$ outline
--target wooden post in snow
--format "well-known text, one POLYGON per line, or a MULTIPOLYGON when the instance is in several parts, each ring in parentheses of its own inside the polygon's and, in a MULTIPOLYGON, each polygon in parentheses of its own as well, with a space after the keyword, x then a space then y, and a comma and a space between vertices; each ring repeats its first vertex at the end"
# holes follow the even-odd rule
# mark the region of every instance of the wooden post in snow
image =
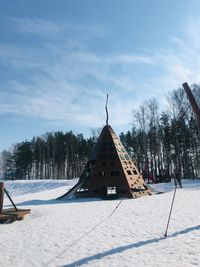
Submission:
POLYGON ((2 212, 3 208, 4 193, 4 183, 2 182, 0 182, 0 214, 2 212))

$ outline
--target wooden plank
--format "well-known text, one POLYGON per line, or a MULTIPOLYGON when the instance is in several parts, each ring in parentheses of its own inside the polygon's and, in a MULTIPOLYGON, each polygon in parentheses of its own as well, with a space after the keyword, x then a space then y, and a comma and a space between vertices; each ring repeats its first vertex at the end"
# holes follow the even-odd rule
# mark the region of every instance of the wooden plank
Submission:
POLYGON ((4 209, 0 214, 0 222, 9 222, 17 220, 21 220, 23 219, 25 215, 29 214, 31 210, 29 209, 18 209, 18 211, 15 211, 17 210, 10 208, 12 209, 4 209))

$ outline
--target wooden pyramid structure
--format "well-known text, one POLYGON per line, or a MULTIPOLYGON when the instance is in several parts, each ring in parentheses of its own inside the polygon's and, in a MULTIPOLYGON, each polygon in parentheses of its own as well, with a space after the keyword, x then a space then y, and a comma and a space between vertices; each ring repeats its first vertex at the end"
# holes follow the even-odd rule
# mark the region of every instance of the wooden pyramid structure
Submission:
POLYGON ((147 186, 141 175, 122 144, 119 138, 115 133, 111 127, 108 123, 103 129, 96 145, 90 156, 83 172, 77 184, 70 190, 58 199, 67 199, 73 196, 80 197, 99 197, 107 199, 112 198, 122 197, 131 198, 137 198, 146 195, 151 195, 152 193, 151 189, 147 187, 147 186))

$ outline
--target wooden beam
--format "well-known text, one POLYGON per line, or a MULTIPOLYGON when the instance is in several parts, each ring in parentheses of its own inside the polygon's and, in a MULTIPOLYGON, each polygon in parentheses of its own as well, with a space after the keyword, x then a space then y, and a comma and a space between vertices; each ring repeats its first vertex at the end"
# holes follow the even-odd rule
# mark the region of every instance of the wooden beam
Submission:
POLYGON ((188 82, 183 83, 182 85, 186 93, 190 103, 192 107, 194 113, 195 113, 198 123, 200 124, 200 109, 197 103, 191 90, 188 84, 187 83, 188 82))
POLYGON ((0 214, 2 211, 3 207, 4 193, 4 183, 2 182, 0 182, 0 214))

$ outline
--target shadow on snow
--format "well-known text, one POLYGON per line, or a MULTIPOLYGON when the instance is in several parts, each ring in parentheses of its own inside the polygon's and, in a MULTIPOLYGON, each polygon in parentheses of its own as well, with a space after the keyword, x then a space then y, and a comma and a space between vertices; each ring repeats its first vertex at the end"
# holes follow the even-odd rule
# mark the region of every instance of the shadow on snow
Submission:
MULTIPOLYGON (((150 244, 159 242, 163 240, 163 241, 167 238, 162 237, 159 237, 151 239, 143 241, 142 241, 135 243, 111 249, 107 251, 95 254, 96 255, 89 256, 74 262, 66 265, 61 266, 64 267, 71 267, 80 266, 88 263, 95 260, 100 260, 105 257, 108 256, 123 252, 130 249, 137 248, 150 244)), ((174 233, 170 235, 168 235, 168 238, 172 238, 176 237, 180 235, 186 234, 192 231, 196 230, 200 230, 200 225, 197 226, 191 227, 190 227, 180 231, 174 233)))
POLYGON ((29 200, 22 202, 16 203, 17 206, 30 206, 45 205, 60 204, 77 203, 86 202, 90 202, 103 201, 102 199, 98 198, 79 198, 73 198, 75 199, 65 200, 55 200, 57 199, 43 200, 37 199, 29 200))

